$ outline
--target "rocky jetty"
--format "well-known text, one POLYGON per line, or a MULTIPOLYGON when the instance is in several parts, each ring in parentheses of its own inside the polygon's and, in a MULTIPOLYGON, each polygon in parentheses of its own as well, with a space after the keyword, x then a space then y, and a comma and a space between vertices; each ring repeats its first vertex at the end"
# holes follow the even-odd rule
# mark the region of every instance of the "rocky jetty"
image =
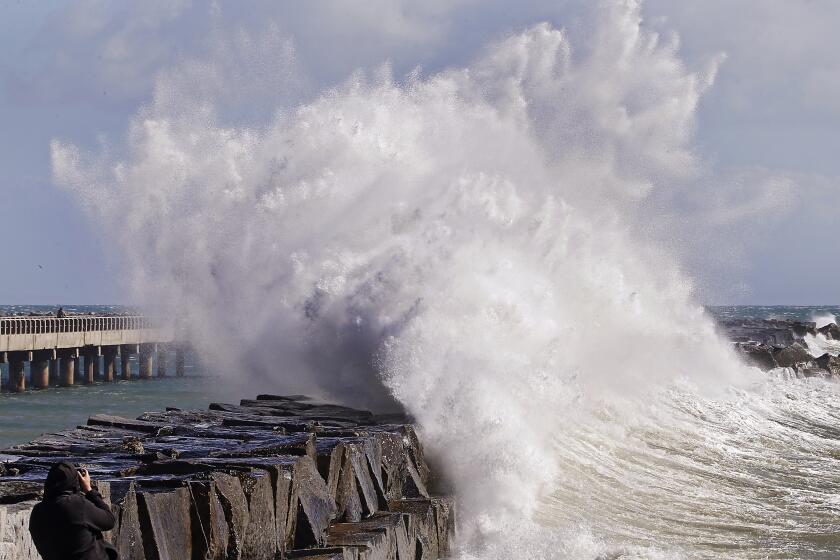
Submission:
POLYGON ((765 370, 777 368, 789 368, 800 376, 840 377, 840 357, 827 352, 815 357, 809 349, 807 338, 812 336, 814 340, 822 336, 826 342, 837 342, 840 349, 840 327, 833 323, 817 328, 815 323, 783 320, 743 319, 727 319, 719 322, 720 327, 726 337, 732 340, 740 354, 750 363, 765 370))
POLYGON ((454 524, 453 500, 431 493, 432 478, 413 426, 402 415, 378 415, 337 405, 318 403, 304 396, 262 395, 235 405, 215 403, 206 411, 187 411, 171 408, 163 412, 148 412, 134 419, 103 415, 91 416, 85 426, 50 434, 0 452, 0 560, 38 560, 27 530, 29 513, 40 497, 46 472, 55 461, 68 460, 87 467, 100 493, 111 505, 118 524, 107 536, 125 560, 258 560, 283 558, 317 560, 432 560, 446 555, 454 524))

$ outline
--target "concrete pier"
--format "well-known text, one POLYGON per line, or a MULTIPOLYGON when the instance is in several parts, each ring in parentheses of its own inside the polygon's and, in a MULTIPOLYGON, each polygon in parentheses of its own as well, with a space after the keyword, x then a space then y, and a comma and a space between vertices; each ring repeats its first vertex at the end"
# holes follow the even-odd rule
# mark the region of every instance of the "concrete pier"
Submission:
POLYGON ((78 376, 84 384, 92 384, 99 380, 112 381, 117 380, 116 355, 120 355, 120 378, 127 380, 132 378, 130 356, 138 353, 139 377, 145 379, 153 377, 156 365, 159 378, 167 375, 166 350, 176 348, 176 374, 183 375, 184 369, 183 349, 173 341, 173 328, 161 326, 161 322, 144 317, 134 316, 84 316, 65 317, 25 316, 0 317, 0 363, 9 363, 9 391, 24 392, 27 387, 26 363, 29 362, 29 379, 33 388, 45 388, 51 385, 72 386, 78 376))
POLYGON ((40 389, 49 387, 51 361, 51 352, 45 351, 36 352, 30 364, 30 381, 33 388, 40 389))

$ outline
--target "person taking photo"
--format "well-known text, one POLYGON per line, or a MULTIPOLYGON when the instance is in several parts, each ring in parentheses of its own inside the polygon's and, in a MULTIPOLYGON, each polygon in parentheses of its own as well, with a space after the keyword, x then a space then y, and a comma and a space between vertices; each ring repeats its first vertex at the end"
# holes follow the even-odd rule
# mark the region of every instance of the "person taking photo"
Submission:
POLYGON ((91 487, 90 475, 85 468, 78 469, 71 462, 63 461, 52 465, 44 485, 44 499, 34 507, 30 518, 29 529, 34 543, 43 560, 118 560, 119 555, 114 547, 104 540, 102 533, 115 527, 115 517, 98 492, 91 487))

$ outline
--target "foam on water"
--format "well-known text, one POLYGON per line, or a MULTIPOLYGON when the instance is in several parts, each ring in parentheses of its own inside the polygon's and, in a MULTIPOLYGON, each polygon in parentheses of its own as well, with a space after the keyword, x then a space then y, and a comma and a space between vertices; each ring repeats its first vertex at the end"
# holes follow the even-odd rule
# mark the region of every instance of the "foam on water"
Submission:
MULTIPOLYGON (((678 550, 705 550, 717 527, 741 522, 727 514, 757 499, 739 482, 776 448, 761 448, 762 429, 772 443, 781 429, 773 420, 773 397, 726 390, 755 378, 718 338, 703 309, 692 300, 690 283, 664 251, 635 240, 634 209, 651 193, 699 166, 689 146, 696 106, 715 71, 690 72, 677 57, 677 45, 642 29, 635 2, 605 2, 587 44, 577 53, 562 31, 542 23, 492 46, 471 66, 395 81, 386 67, 373 77, 358 73, 343 84, 254 127, 222 121, 203 89, 200 104, 170 81, 162 83, 154 100, 133 118, 125 146, 90 155, 60 140, 53 143, 54 177, 77 194, 126 258, 126 275, 139 299, 151 306, 177 311, 186 321, 199 352, 217 369, 271 381, 280 390, 309 392, 357 405, 386 406, 395 399, 418 419, 427 450, 458 494, 460 513, 458 552, 464 558, 574 558, 608 554, 672 557, 678 550), (701 513, 708 498, 717 509, 705 517, 701 513), (736 452, 743 436, 752 446, 736 452)), ((833 416, 835 409, 820 400, 814 410, 833 416)))
POLYGON ((820 332, 815 335, 806 334, 804 340, 810 354, 815 357, 819 357, 826 353, 835 356, 840 355, 840 341, 829 339, 820 332))
POLYGON ((811 321, 815 322, 818 329, 823 327, 832 323, 838 324, 838 317, 831 313, 821 312, 819 313, 814 313, 811 317, 811 321))
POLYGON ((602 538, 602 551, 679 558, 835 558, 840 546, 837 518, 839 479, 835 464, 840 445, 840 408, 836 386, 824 382, 779 378, 755 391, 737 391, 731 400, 706 400, 686 391, 670 390, 653 406, 640 412, 608 406, 602 413, 598 430, 590 422, 563 433, 557 448, 562 464, 560 481, 543 515, 560 526, 571 528, 583 522, 602 538), (614 427, 614 437, 604 438, 604 425, 614 427))

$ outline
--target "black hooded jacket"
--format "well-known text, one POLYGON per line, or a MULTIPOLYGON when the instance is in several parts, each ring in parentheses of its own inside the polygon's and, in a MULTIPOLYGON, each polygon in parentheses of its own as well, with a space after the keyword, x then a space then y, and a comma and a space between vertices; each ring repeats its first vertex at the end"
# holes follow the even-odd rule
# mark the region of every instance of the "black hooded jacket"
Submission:
POLYGON ((80 491, 79 476, 75 466, 68 462, 61 462, 54 465, 50 470, 45 483, 44 499, 34 507, 30 518, 29 529, 35 545, 43 560, 116 560, 118 556, 114 547, 103 540, 102 532, 110 530, 115 526, 115 517, 96 489, 82 495, 80 491))

